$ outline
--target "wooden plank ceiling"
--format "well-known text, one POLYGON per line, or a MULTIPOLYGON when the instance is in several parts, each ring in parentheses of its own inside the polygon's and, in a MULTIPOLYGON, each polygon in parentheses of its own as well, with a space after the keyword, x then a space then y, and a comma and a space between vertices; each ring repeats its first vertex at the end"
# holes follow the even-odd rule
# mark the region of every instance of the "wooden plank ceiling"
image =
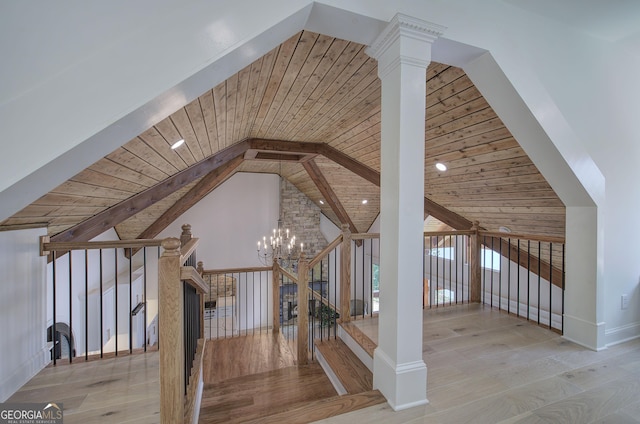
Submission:
MULTIPOLYGON (((365 54, 363 45, 304 31, 292 37, 264 56, 89 167, 0 224, 0 230, 45 223, 51 236, 67 240, 84 240, 114 226, 122 239, 153 235, 161 230, 166 219, 182 211, 180 204, 186 195, 192 204, 235 172, 280 173, 319 206, 332 221, 340 226, 340 210, 346 213, 355 231, 365 232, 378 215, 380 207, 379 184, 375 180, 380 171, 380 87, 376 62, 365 54), (237 144, 245 140, 294 141, 262 149, 260 144, 237 144), (169 147, 183 137, 187 143, 174 151, 169 147), (212 171, 219 173, 205 181, 203 175, 212 171), (333 155, 316 146, 331 146, 333 155), (116 208, 127 199, 132 206, 116 208), (356 160, 360 166, 357 170, 350 165, 356 160), (327 190, 325 182, 333 199, 326 199, 327 190)), ((500 226, 507 226, 514 232, 564 237, 566 208, 462 69, 433 62, 427 70, 426 116, 425 197, 468 221, 479 221, 482 227, 496 232, 500 226), (446 164, 449 170, 441 172, 433 166, 437 161, 446 164)))

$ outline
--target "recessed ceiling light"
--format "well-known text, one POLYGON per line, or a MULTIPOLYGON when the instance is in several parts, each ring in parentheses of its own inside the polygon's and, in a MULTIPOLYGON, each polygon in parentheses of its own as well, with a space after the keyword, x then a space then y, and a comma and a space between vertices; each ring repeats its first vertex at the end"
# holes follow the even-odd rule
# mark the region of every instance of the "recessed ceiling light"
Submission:
POLYGON ((435 164, 435 166, 438 170, 442 171, 446 171, 447 170, 447 166, 444 164, 439 162, 435 164))
POLYGON ((362 204, 367 204, 368 202, 368 200, 367 199, 363 199, 362 202, 362 204))
POLYGON ((323 200, 319 200, 319 203, 322 205, 324 205, 324 201, 323 200))
POLYGON ((504 226, 500 226, 499 228, 499 232, 507 233, 511 233, 511 229, 508 227, 504 226))
POLYGON ((171 144, 171 149, 175 150, 175 149, 179 147, 183 144, 184 144, 185 140, 183 139, 181 139, 177 141, 172 145, 171 144))

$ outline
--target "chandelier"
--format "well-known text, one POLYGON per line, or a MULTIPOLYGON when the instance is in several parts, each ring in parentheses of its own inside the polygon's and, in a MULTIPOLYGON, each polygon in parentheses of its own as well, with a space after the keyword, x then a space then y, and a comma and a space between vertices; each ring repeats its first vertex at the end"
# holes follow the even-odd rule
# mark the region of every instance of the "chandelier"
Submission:
POLYGON ((269 237, 263 236, 262 240, 257 242, 257 251, 260 262, 266 266, 270 266, 275 259, 281 267, 295 269, 301 252, 303 252, 304 244, 300 242, 298 248, 296 236, 290 233, 289 229, 283 230, 282 219, 278 219, 278 229, 273 229, 273 233, 269 237))

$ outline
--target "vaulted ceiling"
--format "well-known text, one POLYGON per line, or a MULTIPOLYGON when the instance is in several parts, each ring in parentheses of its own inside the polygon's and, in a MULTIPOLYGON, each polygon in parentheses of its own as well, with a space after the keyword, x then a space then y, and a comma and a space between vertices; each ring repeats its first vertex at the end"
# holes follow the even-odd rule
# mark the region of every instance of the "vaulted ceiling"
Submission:
MULTIPOLYGON (((187 209, 236 172, 279 173, 312 199, 334 223, 349 222, 353 231, 365 232, 379 214, 380 132, 381 89, 376 62, 365 54, 363 45, 305 31, 298 34, 78 174, 0 224, 0 230, 44 224, 55 241, 87 240, 114 226, 122 239, 154 236, 187 209), (173 151, 170 146, 182 137, 186 143, 173 151)), ((565 237, 565 210, 564 205, 462 69, 432 62, 425 76, 427 82, 425 138, 425 212, 456 229, 468 228, 469 222, 478 220, 483 228, 495 231, 504 225, 514 232, 565 237), (449 170, 441 172, 433 166, 437 161, 446 164, 449 170)))

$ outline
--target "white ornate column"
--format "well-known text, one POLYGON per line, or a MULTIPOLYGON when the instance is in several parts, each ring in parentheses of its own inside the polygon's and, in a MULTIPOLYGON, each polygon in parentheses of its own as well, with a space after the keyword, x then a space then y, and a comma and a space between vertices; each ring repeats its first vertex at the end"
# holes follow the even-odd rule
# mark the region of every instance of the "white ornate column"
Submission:
POLYGON ((424 164, 426 69, 431 59, 431 45, 445 28, 401 14, 397 14, 366 52, 378 61, 378 75, 382 82, 381 141, 381 225, 379 342, 374 354, 374 388, 380 390, 395 411, 427 403, 426 390, 427 369, 422 357, 422 303, 423 259, 424 164))

